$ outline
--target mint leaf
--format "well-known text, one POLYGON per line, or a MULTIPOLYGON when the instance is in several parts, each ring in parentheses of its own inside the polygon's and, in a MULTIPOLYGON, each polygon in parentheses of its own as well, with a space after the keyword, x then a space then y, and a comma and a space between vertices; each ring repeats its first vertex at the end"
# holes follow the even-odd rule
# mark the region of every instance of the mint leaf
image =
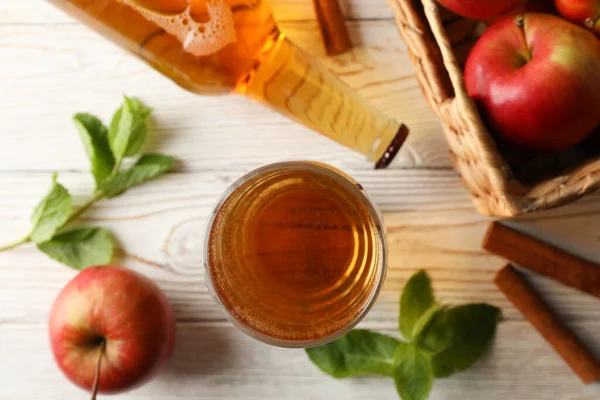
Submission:
POLYGON ((344 336, 324 346, 306 350, 311 361, 325 373, 336 378, 344 378, 369 374, 376 374, 393 377, 393 357, 396 349, 400 343, 397 339, 377 333, 365 330, 353 330, 344 336))
POLYGON ((109 141, 112 152, 117 159, 138 155, 146 138, 148 128, 147 121, 148 117, 151 113, 152 109, 145 107, 137 98, 129 98, 125 96, 123 105, 116 112, 112 120, 109 132, 109 141))
POLYGON ((36 207, 31 217, 32 229, 30 236, 32 241, 36 243, 40 243, 49 240, 68 220, 72 207, 72 200, 71 196, 65 187, 57 183, 57 174, 54 173, 52 186, 49 192, 40 202, 36 207))
POLYGON ((175 166, 175 160, 173 157, 154 154, 149 154, 141 157, 131 168, 121 171, 104 182, 100 190, 109 198, 118 196, 131 187, 139 185, 149 180, 157 177, 163 174, 175 166))
POLYGON ((453 317, 453 313, 449 312, 447 308, 439 308, 432 316, 423 327, 419 334, 415 336, 414 343, 422 350, 432 354, 437 354, 447 349, 452 343, 456 335, 455 331, 457 328, 452 321, 453 317))
POLYGON ((432 319, 428 327, 424 329, 417 341, 418 346, 437 353, 432 357, 435 378, 445 378, 457 372, 466 370, 473 366, 488 350, 495 336, 497 325, 501 318, 501 310, 485 304, 473 304, 448 309, 441 312, 432 319))
POLYGON ((75 269, 80 270, 91 266, 109 264, 113 257, 115 242, 111 233, 104 229, 100 228, 86 228, 59 234, 46 242, 38 244, 38 248, 43 252, 52 258, 75 269))
POLYGON ((425 271, 420 271, 414 275, 406 284, 400 300, 400 316, 399 320, 400 330, 403 336, 408 340, 413 339, 414 335, 414 329, 417 323, 423 314, 434 305, 434 297, 430 279, 425 271))
POLYGON ((433 386, 434 375, 430 356, 411 343, 401 343, 398 347, 394 355, 394 364, 393 371, 396 388, 402 400, 427 400, 433 386))
POLYGON ((97 188, 111 173, 115 164, 115 159, 111 151, 108 139, 108 130, 99 119, 92 115, 84 113, 80 113, 75 115, 73 119, 76 126, 92 167, 91 171, 95 179, 97 188))

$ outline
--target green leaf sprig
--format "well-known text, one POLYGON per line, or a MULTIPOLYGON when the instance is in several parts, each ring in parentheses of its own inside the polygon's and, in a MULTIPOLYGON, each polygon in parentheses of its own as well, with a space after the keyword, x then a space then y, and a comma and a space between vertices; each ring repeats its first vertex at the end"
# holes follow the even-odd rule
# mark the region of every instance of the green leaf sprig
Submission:
POLYGON ((35 243, 40 250, 52 258, 75 269, 82 269, 90 266, 110 263, 114 255, 115 243, 113 235, 104 228, 86 228, 67 231, 62 230, 84 213, 99 200, 118 196, 130 188, 162 175, 176 165, 173 157, 157 154, 148 154, 139 156, 148 132, 148 119, 152 110, 144 106, 138 99, 125 97, 124 102, 114 115, 109 129, 95 116, 85 113, 76 114, 73 119, 91 164, 91 172, 95 181, 95 189, 91 197, 79 208, 73 208, 71 195, 66 188, 57 182, 57 174, 53 175, 51 188, 48 193, 37 205, 32 215, 30 233, 23 238, 0 247, 0 251, 6 251, 30 242, 35 243), (122 169, 122 163, 127 157, 139 157, 130 168, 122 169))
POLYGON ((401 296, 400 303, 399 329, 406 341, 401 341, 392 337, 367 330, 354 330, 329 344, 319 347, 305 350, 311 361, 325 373, 336 378, 345 378, 370 374, 393 377, 399 397, 404 400, 425 400, 429 397, 435 378, 446 378, 456 373, 469 369, 487 353, 495 336, 497 325, 503 316, 500 309, 484 304, 473 304, 453 307, 442 305, 435 300, 430 278, 425 271, 419 271, 408 281, 401 296))

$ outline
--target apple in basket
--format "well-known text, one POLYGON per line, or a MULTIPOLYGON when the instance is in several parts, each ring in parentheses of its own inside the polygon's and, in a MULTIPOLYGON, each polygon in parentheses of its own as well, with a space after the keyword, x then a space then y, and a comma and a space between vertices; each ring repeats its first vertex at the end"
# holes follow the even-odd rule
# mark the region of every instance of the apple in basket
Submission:
POLYGON ((600 36, 600 0, 555 0, 559 12, 566 18, 574 22, 584 25, 593 30, 596 34, 600 36))
POLYGON ((545 13, 549 14, 558 15, 558 11, 557 11, 553 0, 530 0, 504 14, 496 17, 484 20, 485 23, 489 26, 498 21, 509 16, 516 16, 520 14, 527 13, 545 13))
POLYGON ((438 0, 442 5, 457 14, 471 19, 480 20, 487 20, 507 13, 525 2, 527 0, 438 0))
POLYGON ((55 301, 50 315, 49 326, 50 342, 55 359, 63 373, 75 384, 93 393, 93 399, 97 393, 116 393, 140 385, 149 379, 170 357, 174 345, 175 325, 173 313, 166 297, 153 281, 128 269, 106 266, 99 266, 84 270, 65 286, 55 301))
POLYGON ((543 14, 525 14, 504 19, 489 28, 479 40, 468 57, 465 69, 465 82, 468 93, 478 105, 484 119, 492 130, 511 142, 532 150, 544 151, 561 150, 577 144, 586 138, 600 123, 600 41, 588 30, 555 16, 543 14))

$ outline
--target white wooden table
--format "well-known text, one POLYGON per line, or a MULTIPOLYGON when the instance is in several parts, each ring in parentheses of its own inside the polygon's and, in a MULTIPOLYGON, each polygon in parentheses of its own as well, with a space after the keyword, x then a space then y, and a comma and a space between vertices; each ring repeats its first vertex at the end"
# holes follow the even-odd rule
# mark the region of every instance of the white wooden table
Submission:
MULTIPOLYGON (((449 302, 488 302, 503 308, 506 316, 491 354, 474 370, 436 383, 432 400, 599 400, 600 385, 585 386, 493 286, 491 277, 505 262, 480 250, 487 220, 476 213, 457 175, 451 170, 441 128, 421 96, 410 62, 385 0, 342 0, 356 49, 350 54, 326 60, 309 0, 272 0, 277 18, 291 38, 333 68, 338 75, 388 113, 405 121, 412 129, 410 140, 389 170, 374 172, 364 158, 263 108, 236 97, 206 98, 188 94, 142 63, 39 0, 0 0, 0 242, 24 235, 32 207, 47 190, 53 170, 78 197, 89 192, 92 184, 85 155, 70 119, 76 111, 90 111, 108 119, 124 93, 140 97, 156 109, 155 126, 147 149, 174 155, 182 162, 178 171, 112 201, 103 201, 86 214, 83 222, 109 227, 117 236, 125 251, 118 261, 154 278, 170 297, 178 318, 177 342, 173 360, 155 381, 119 399, 279 399, 362 400, 397 399, 392 381, 376 378, 334 381, 311 365, 303 352, 272 348, 250 340, 227 323, 209 296, 201 272, 200 246, 207 213, 227 186, 246 171, 269 162, 287 159, 312 159, 330 163, 357 177, 381 205, 390 235, 390 269, 383 294, 362 327, 396 334, 399 291, 408 276, 421 267, 431 272, 438 295, 449 302)), ((0 255, 0 400, 35 399, 82 399, 88 396, 64 379, 53 362, 47 338, 46 321, 52 299, 75 272, 52 261, 29 245, 0 255)), ((513 225, 600 262, 600 195, 593 195, 572 206, 516 220, 513 225)), ((600 354, 600 303, 592 298, 537 277, 533 281, 565 320, 600 354)))

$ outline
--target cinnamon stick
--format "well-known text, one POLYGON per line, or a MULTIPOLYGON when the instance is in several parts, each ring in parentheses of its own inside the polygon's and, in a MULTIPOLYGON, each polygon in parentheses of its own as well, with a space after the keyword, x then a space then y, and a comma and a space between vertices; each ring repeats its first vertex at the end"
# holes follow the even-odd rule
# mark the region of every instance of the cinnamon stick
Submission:
POLYGON ((352 48, 352 44, 350 38, 338 0, 313 0, 314 6, 322 35, 328 55, 337 55, 346 52, 352 48))
POLYGON ((554 313, 543 301, 526 281, 520 272, 509 264, 496 275, 495 283, 498 287, 512 303, 549 343, 581 379, 586 384, 600 380, 600 365, 591 353, 579 340, 574 334, 565 327, 554 313))
POLYGON ((492 223, 484 241, 483 248, 512 262, 574 288, 600 298, 600 266, 594 263, 552 246, 539 240, 498 223, 492 223))

